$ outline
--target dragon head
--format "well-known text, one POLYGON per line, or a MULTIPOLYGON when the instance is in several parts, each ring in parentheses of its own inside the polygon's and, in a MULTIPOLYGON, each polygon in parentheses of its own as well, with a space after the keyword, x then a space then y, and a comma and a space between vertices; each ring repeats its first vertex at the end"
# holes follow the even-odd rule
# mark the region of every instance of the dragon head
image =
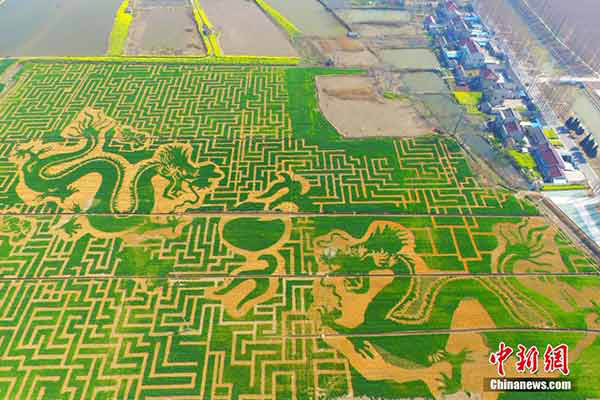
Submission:
POLYGON ((190 191, 198 195, 198 192, 205 192, 213 188, 222 179, 224 175, 216 165, 210 162, 195 163, 191 159, 191 148, 186 146, 174 145, 167 145, 158 150, 158 171, 160 175, 169 180, 169 184, 162 195, 168 199, 175 199, 190 191))

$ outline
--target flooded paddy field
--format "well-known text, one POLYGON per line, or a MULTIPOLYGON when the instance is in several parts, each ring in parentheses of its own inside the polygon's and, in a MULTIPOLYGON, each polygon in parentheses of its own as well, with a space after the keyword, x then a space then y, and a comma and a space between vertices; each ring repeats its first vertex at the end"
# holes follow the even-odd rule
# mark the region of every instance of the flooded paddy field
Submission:
POLYGON ((133 6, 137 9, 143 8, 166 7, 178 7, 191 6, 189 0, 133 0, 133 6))
POLYGON ((316 0, 269 0, 269 4, 287 18, 307 36, 316 36, 328 38, 332 38, 346 35, 346 28, 321 4, 316 0))
POLYGON ((225 54, 274 56, 296 56, 297 53, 286 36, 262 11, 254 2, 235 0, 200 0, 201 5, 209 19, 215 27, 220 45, 225 54))
POLYGON ((338 15, 347 23, 351 25, 358 24, 404 24, 410 22, 411 18, 409 13, 402 10, 360 9, 350 9, 348 10, 343 10, 337 11, 338 15))
POLYGON ((370 24, 359 24, 353 25, 353 30, 359 33, 363 37, 386 36, 392 36, 397 37, 401 36, 410 37, 416 37, 425 38, 426 36, 422 27, 416 23, 407 23, 403 24, 394 25, 370 24))
POLYGON ((174 7, 158 7, 142 8, 134 10, 134 17, 130 28, 126 54, 131 55, 153 55, 157 54, 168 55, 205 55, 206 51, 194 20, 191 7, 185 5, 174 7))
POLYGON ((416 48, 418 49, 385 49, 380 51, 380 55, 383 62, 390 65, 399 70, 436 70, 440 69, 440 65, 434 53, 428 49, 416 48))
POLYGON ((122 0, 6 0, 0 8, 0 56, 85 56, 102 55, 106 52, 109 36, 112 29, 115 14, 122 0))
POLYGON ((417 72, 413 73, 409 73, 402 75, 402 82, 410 92, 417 93, 438 93, 449 94, 449 88, 442 78, 437 74, 429 72, 417 72))

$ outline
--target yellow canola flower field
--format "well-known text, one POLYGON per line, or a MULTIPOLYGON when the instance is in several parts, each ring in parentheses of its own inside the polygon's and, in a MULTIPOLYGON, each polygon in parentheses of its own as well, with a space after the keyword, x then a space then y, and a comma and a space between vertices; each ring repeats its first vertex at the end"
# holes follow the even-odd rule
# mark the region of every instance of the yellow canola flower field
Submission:
POLYGON ((124 0, 119 8, 115 17, 114 25, 109 39, 109 43, 107 53, 108 56, 115 56, 122 55, 124 51, 126 41, 128 36, 130 24, 131 24, 133 17, 127 10, 129 6, 129 0, 124 0))

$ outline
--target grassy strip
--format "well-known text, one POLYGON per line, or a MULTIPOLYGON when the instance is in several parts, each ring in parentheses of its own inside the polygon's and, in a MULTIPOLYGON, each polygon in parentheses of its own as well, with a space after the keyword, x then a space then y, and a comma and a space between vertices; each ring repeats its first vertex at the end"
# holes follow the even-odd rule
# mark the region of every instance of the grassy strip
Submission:
POLYGON ((218 57, 223 56, 224 53, 220 47, 216 34, 214 32, 214 25, 210 21, 206 15, 204 11, 200 5, 197 0, 192 0, 193 11, 196 22, 197 25, 209 55, 218 57), (204 32, 205 27, 210 33, 206 36, 204 32))
POLYGON ((293 23, 263 0, 255 0, 256 4, 269 16, 283 29, 284 29, 291 38, 293 38, 301 33, 301 32, 293 23))
POLYGON ((130 24, 133 18, 132 15, 127 13, 126 11, 129 5, 129 0, 124 0, 119 8, 115 17, 114 25, 109 39, 109 43, 107 53, 108 56, 117 56, 123 54, 126 41, 128 36, 130 24))
POLYGON ((300 61, 299 57, 254 56, 239 55, 225 55, 216 57, 195 57, 191 56, 169 57, 141 56, 129 57, 111 56, 89 57, 31 57, 20 59, 21 62, 43 62, 66 63, 74 62, 109 63, 154 63, 177 64, 222 64, 245 65, 280 65, 293 66, 298 65, 300 61))
POLYGON ((480 102, 482 98, 482 92, 470 92, 456 91, 452 93, 459 104, 464 106, 467 108, 467 112, 473 114, 479 114, 479 109, 478 111, 477 106, 480 102))
POLYGON ((13 59, 4 59, 0 61, 0 76, 16 61, 13 59))
POLYGON ((588 186, 584 185, 546 185, 542 187, 542 191, 558 191, 577 190, 584 190, 588 189, 588 186))

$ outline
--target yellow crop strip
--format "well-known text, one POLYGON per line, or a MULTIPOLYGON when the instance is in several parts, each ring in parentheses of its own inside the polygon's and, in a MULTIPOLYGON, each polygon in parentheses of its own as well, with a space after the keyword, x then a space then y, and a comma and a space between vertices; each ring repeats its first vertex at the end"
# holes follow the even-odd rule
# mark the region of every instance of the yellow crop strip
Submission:
POLYGON ((210 41, 204 32, 204 24, 201 13, 198 7, 196 7, 195 0, 191 0, 192 7, 194 18, 197 28, 207 52, 207 55, 211 56, 213 54, 212 47, 210 41))
POLYGON ((111 56, 89 57, 28 57, 20 58, 18 62, 41 62, 66 63, 75 62, 106 63, 153 63, 176 64, 217 64, 250 65, 272 65, 293 66, 298 65, 300 61, 299 57, 256 56, 236 55, 224 55, 222 56, 206 57, 187 56, 167 57, 145 56, 111 56))
POLYGON ((191 0, 195 21, 209 56, 216 56, 218 57, 223 56, 223 52, 220 46, 216 35, 214 31, 214 26, 208 18, 197 0, 191 0), (207 36, 205 29, 209 32, 207 36))
POLYGON ((293 23, 263 0, 255 0, 256 4, 268 15, 283 29, 287 32, 290 37, 292 38, 300 34, 301 32, 293 23))
POLYGON ((133 18, 132 15, 126 12, 129 6, 129 0, 124 0, 119 8, 115 17, 114 25, 109 40, 107 55, 112 56, 117 56, 123 54, 131 22, 133 18))

